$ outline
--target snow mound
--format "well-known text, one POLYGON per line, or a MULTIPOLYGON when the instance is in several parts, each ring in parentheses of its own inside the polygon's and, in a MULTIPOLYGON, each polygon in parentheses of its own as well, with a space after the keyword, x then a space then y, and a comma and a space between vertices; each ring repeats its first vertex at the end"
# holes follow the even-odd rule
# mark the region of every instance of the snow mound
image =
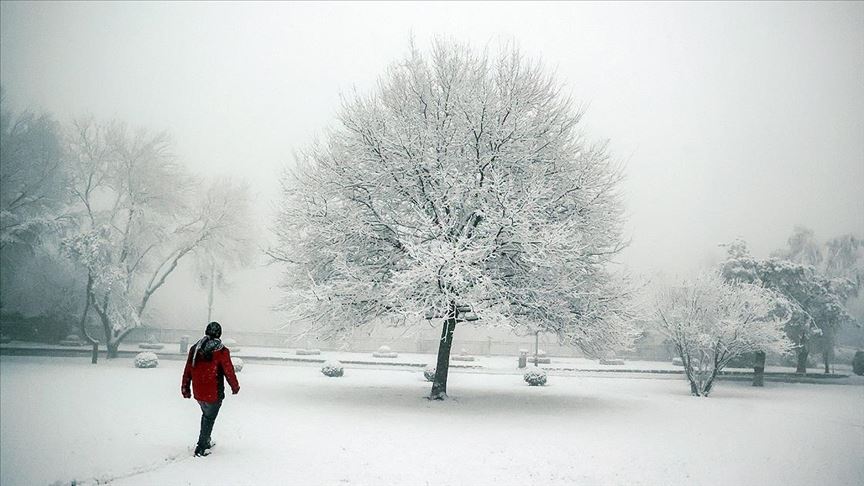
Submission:
POLYGON ((156 354, 148 351, 149 352, 142 352, 136 355, 134 359, 134 364, 136 368, 154 368, 158 366, 159 362, 158 358, 156 354))

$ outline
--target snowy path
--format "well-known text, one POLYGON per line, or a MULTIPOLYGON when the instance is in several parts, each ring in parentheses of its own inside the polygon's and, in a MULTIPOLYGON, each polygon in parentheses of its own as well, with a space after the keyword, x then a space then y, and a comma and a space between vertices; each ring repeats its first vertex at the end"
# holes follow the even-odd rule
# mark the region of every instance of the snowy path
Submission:
POLYGON ((91 366, 86 359, 2 357, 0 367, 0 482, 5 486, 49 484, 56 480, 126 485, 393 485, 465 485, 586 484, 590 485, 743 484, 864 484, 864 411, 864 380, 851 380, 852 385, 771 384, 759 390, 738 382, 721 382, 710 399, 691 398, 683 381, 552 376, 546 388, 527 388, 518 375, 455 373, 450 378, 451 401, 431 403, 423 398, 429 387, 418 371, 347 369, 344 379, 326 379, 315 367, 248 364, 240 375, 241 395, 227 398, 213 433, 219 444, 209 458, 190 458, 189 448, 197 434, 198 411, 196 403, 179 398, 180 361, 165 361, 156 369, 136 370, 125 360, 91 366))

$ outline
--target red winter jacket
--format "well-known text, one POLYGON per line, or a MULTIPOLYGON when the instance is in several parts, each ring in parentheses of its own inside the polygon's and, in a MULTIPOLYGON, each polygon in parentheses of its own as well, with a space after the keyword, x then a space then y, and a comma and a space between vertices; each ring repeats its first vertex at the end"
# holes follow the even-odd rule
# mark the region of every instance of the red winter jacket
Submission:
POLYGON ((206 354, 199 352, 199 347, 196 343, 189 351, 181 383, 181 392, 184 398, 190 398, 190 381, 195 400, 211 403, 225 398, 223 377, 226 378, 232 390, 232 394, 237 394, 240 388, 230 356, 229 349, 220 344, 218 348, 212 352, 210 359, 206 359, 206 354))

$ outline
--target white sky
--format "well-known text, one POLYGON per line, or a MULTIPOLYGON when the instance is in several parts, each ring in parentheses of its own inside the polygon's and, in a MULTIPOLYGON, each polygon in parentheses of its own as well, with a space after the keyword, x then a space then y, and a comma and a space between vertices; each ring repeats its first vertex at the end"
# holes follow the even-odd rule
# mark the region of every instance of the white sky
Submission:
POLYGON ((566 83, 575 99, 591 104, 586 119, 589 137, 610 139, 613 152, 627 163, 627 232, 634 242, 621 258, 634 272, 684 272, 717 259, 723 252, 715 245, 741 236, 761 255, 784 244, 795 223, 812 227, 821 240, 845 232, 864 233, 864 3, 600 4, 574 3, 241 3, 1 3, 0 15, 0 81, 13 107, 52 111, 61 120, 85 113, 171 131, 183 159, 199 174, 236 174, 247 179, 259 195, 263 214, 276 195, 279 167, 292 161, 292 154, 333 122, 341 91, 370 89, 387 64, 405 54, 410 34, 424 48, 435 34, 479 45, 514 39, 529 55, 542 57, 566 83))

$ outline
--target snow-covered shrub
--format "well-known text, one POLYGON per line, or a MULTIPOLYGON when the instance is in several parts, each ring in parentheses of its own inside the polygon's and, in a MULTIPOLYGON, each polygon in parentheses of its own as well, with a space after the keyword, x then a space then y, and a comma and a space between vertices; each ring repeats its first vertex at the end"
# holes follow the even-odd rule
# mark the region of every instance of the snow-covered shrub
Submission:
POLYGON ((382 358, 394 358, 398 357, 398 353, 392 352, 389 346, 383 345, 378 348, 378 350, 372 353, 373 357, 382 358))
POLYGON ((152 352, 146 351, 148 352, 142 352, 137 354, 134 359, 134 363, 136 368, 152 368, 157 367, 159 362, 156 354, 152 352))
POLYGON ((241 358, 236 357, 232 357, 231 360, 233 364, 236 373, 237 372, 241 372, 243 368, 245 363, 244 362, 241 358))
POLYGON ((296 355, 320 355, 321 353, 320 349, 297 349, 295 352, 296 355))
POLYGON ((155 336, 151 335, 146 342, 139 343, 139 349, 148 349, 159 350, 164 348, 164 344, 158 342, 158 340, 155 336))
POLYGON ((527 359, 529 363, 534 363, 535 361, 539 364, 551 364, 551 359, 547 356, 545 351, 541 349, 536 352, 536 357, 532 354, 528 355, 527 359))
POLYGON ((76 334, 70 334, 58 343, 59 345, 70 346, 80 346, 84 344, 80 337, 76 334))
POLYGON ((602 365, 623 365, 626 363, 621 359, 620 359, 613 357, 608 357, 606 358, 601 358, 598 362, 602 365))
POLYGON ((234 339, 230 338, 226 338, 221 340, 224 346, 230 349, 230 351, 235 352, 239 352, 241 348, 237 345, 237 341, 234 339))
POLYGON ((323 364, 321 371, 324 375, 330 377, 339 377, 343 376, 344 372, 341 362, 337 361, 328 361, 323 364))
POLYGON ((430 365, 425 368, 423 372, 425 379, 430 382, 434 381, 434 380, 436 373, 436 367, 430 365))
POLYGON ((537 368, 533 368, 526 372, 523 377, 524 381, 531 386, 541 386, 546 384, 547 380, 547 374, 545 370, 537 368))
POLYGON ((466 349, 462 348, 460 352, 460 354, 451 356, 451 360, 458 361, 474 361, 476 357, 470 356, 466 349))
POLYGON ((672 365, 675 366, 684 366, 682 358, 678 357, 673 357, 672 361, 672 365))
POLYGON ((864 375, 864 351, 856 351, 852 363, 853 372, 858 376, 864 375))

